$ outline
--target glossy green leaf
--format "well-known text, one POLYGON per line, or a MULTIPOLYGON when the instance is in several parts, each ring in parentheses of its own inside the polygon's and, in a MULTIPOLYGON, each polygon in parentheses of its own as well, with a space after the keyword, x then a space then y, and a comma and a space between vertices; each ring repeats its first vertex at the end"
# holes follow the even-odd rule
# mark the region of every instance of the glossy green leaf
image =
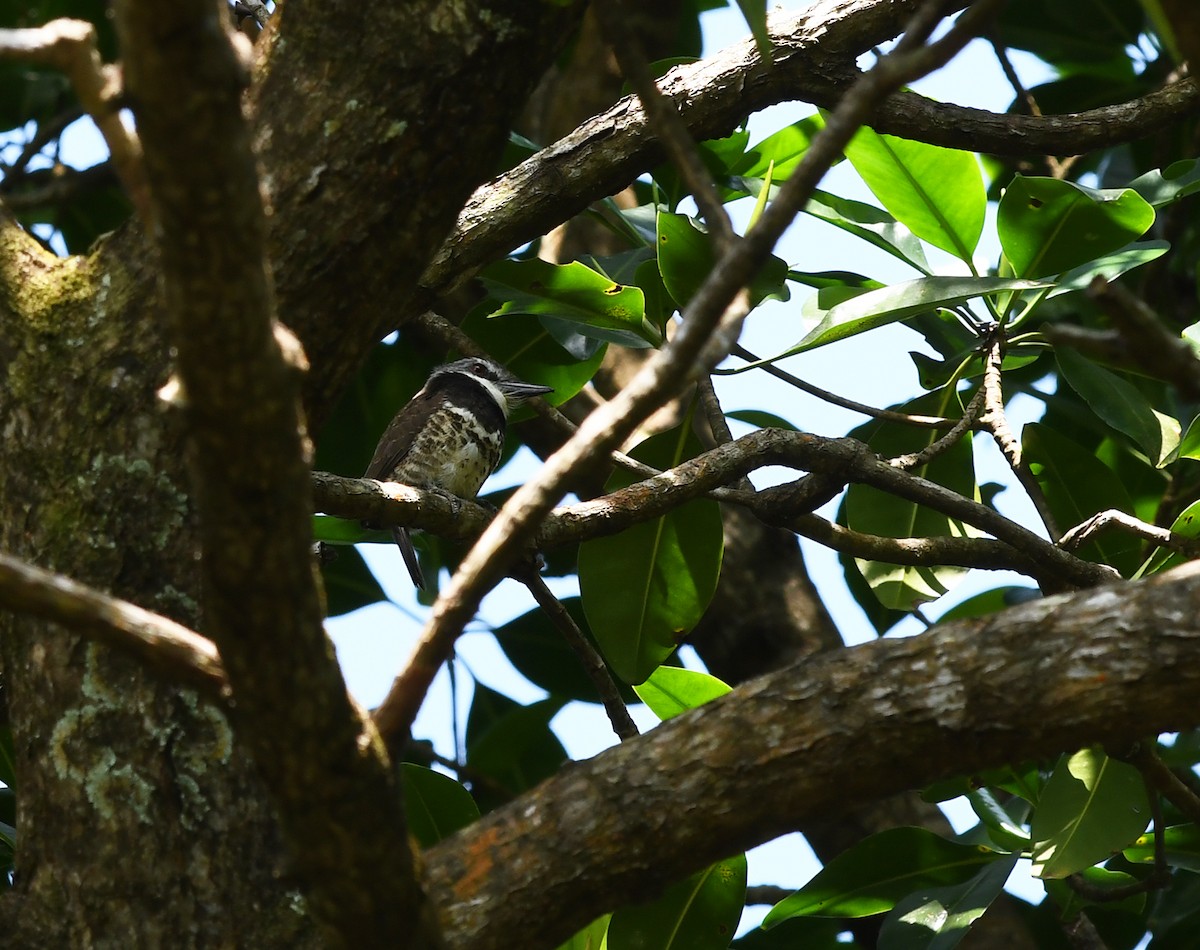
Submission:
POLYGON ((965 796, 986 832, 988 838, 1001 850, 1019 853, 1028 849, 1030 841, 1028 833, 1014 819, 986 787, 968 790, 965 796))
POLYGON ((1093 74, 1109 69, 1131 70, 1127 46, 1135 44, 1143 24, 1141 5, 1123 0, 1075 0, 1070 4, 1048 4, 1040 0, 1013 0, 1001 9, 996 19, 995 29, 997 41, 1007 46, 1029 51, 1056 65, 1065 72, 1076 71, 1093 74))
MULTIPOLYGON (((591 703, 599 702, 595 686, 584 670, 580 659, 568 645, 553 623, 540 608, 536 608, 495 629, 494 635, 501 648, 515 668, 531 682, 555 696, 591 703)), ((562 604, 587 637, 588 626, 578 597, 563 598, 562 604)), ((626 690, 625 695, 632 701, 634 694, 626 690)))
POLYGON ((661 666, 643 683, 634 688, 639 698, 663 721, 689 710, 693 709, 729 692, 731 688, 718 678, 706 673, 675 667, 661 666))
POLYGON ((1175 162, 1161 170, 1155 169, 1140 176, 1129 183, 1129 187, 1137 192, 1156 209, 1200 191, 1200 159, 1186 159, 1175 162))
POLYGON ((775 182, 782 182, 791 174, 804 156, 816 135, 824 126, 824 121, 817 113, 783 128, 746 150, 743 160, 732 168, 733 175, 743 178, 764 178, 768 168, 773 168, 772 177, 775 182))
POLYGON ((782 417, 770 412, 759 410, 750 409, 748 410, 737 410, 726 413, 729 419, 744 422, 759 428, 780 428, 795 431, 800 431, 797 427, 782 417))
POLYGON ((1155 410, 1145 396, 1133 385, 1068 347, 1058 347, 1056 351, 1056 358, 1064 379, 1107 424, 1129 436, 1158 468, 1173 459, 1180 440, 1180 426, 1178 421, 1155 410))
POLYGON ((871 835, 831 861, 805 886, 774 906, 764 920, 763 927, 770 927, 794 916, 861 917, 889 911, 901 900, 921 888, 959 885, 971 880, 986 866, 1008 857, 981 847, 951 842, 922 828, 902 826, 871 835))
POLYGON ((500 320, 487 318, 487 306, 473 308, 460 327, 491 356, 504 365, 522 380, 552 387, 553 391, 544 397, 551 405, 558 406, 577 395, 591 379, 603 361, 608 345, 581 334, 572 340, 579 325, 566 320, 558 321, 568 333, 556 335, 548 325, 546 318, 516 315, 500 320))
POLYGON ((975 298, 1004 291, 1032 290, 1049 285, 1029 281, 986 277, 949 277, 934 276, 920 278, 861 293, 837 303, 825 311, 819 302, 815 322, 802 339, 787 351, 786 355, 807 351, 866 331, 940 308, 954 307, 975 298))
MULTIPOLYGON (((556 697, 523 706, 477 683, 468 720, 467 735, 467 763, 471 768, 487 775, 492 785, 501 787, 512 797, 556 773, 567 758, 565 750, 550 728, 550 722, 567 701, 556 697)), ((499 802, 488 787, 480 787, 475 791, 482 805, 493 806, 499 802)))
POLYGON ((479 809, 470 793, 458 782, 446 775, 418 765, 406 762, 399 764, 405 810, 409 830, 423 848, 428 848, 478 819, 480 815, 479 809))
POLYGON ((808 214, 857 236, 926 274, 931 273, 922 244, 909 228, 887 212, 872 205, 816 190, 805 209, 808 214))
POLYGON ((340 616, 374 603, 387 600, 386 594, 356 549, 351 546, 339 546, 334 559, 322 565, 321 571, 325 592, 327 617, 340 616))
MULTIPOLYGON (((1166 860, 1168 865, 1200 873, 1200 827, 1193 823, 1168 827, 1163 833, 1163 838, 1166 860)), ((1156 833, 1150 832, 1141 836, 1122 852, 1126 859, 1136 864, 1153 865, 1155 861, 1156 833)))
POLYGON ((536 259, 518 261, 503 260, 493 263, 481 274, 480 281, 499 306, 492 310, 490 317, 496 319, 512 314, 545 315, 574 323, 581 332, 599 339, 634 347, 657 346, 662 342, 660 333, 646 318, 642 291, 638 288, 617 283, 579 262, 562 265, 552 264, 536 259))
POLYGON ((1154 221, 1154 209, 1139 195, 1130 189, 1095 190, 1061 179, 1018 176, 1006 188, 998 207, 997 228, 1004 253, 1018 277, 1036 278, 1062 273, 1117 250, 1144 234, 1154 221))
POLYGON ((1136 841, 1150 820, 1150 809, 1141 775, 1133 766, 1111 759, 1098 749, 1092 748, 1062 757, 1044 788, 1034 813, 1031 826, 1033 870, 1035 876, 1048 879, 1062 878, 1103 861, 1136 841))
MULTIPOLYGON (((1052 513, 1063 531, 1080 524, 1101 511, 1114 508, 1133 514, 1134 506, 1121 479, 1090 450, 1073 441, 1060 431, 1038 423, 1025 425, 1022 435, 1022 454, 1043 491, 1052 513)), ((1080 557, 1111 565, 1128 577, 1137 567, 1139 543, 1123 533, 1109 531, 1100 533, 1076 552, 1080 557)))
MULTIPOLYGON (((657 233, 659 269, 666 289, 682 309, 688 303, 712 270, 715 263, 715 255, 711 236, 686 215, 660 212, 657 217, 657 233)), ((788 269, 787 264, 779 257, 771 255, 750 284, 751 307, 767 299, 787 300, 790 295, 786 282, 788 269)))
POLYGON ((877 133, 864 126, 845 149, 845 154, 873 193, 890 213, 919 237, 970 264, 983 229, 986 195, 981 170, 973 154, 877 133))
POLYGON ((1193 418, 1181 439, 1178 452, 1179 457, 1183 458, 1200 459, 1200 416, 1193 418))
MULTIPOLYGON (((584 613, 607 661, 619 677, 630 684, 641 683, 663 662, 698 622, 713 595, 720 570, 723 539, 721 513, 716 502, 697 499, 655 520, 632 526, 619 534, 582 543, 579 555, 579 579, 584 613)), ((629 453, 635 458, 664 471, 700 453, 702 447, 685 426, 649 438, 629 453)), ((606 484, 608 492, 632 483, 636 477, 619 471, 606 484)))
POLYGON ((558 950, 601 950, 605 945, 605 939, 611 916, 606 913, 575 934, 567 941, 559 945, 558 950))
POLYGON ((745 855, 739 855, 720 862, 667 888, 661 897, 651 902, 623 907, 613 913, 608 929, 607 950, 726 950, 733 937, 744 906, 747 869, 745 855))
MULTIPOLYGON (((912 538, 942 536, 963 536, 976 532, 955 520, 926 507, 893 496, 857 482, 846 490, 845 514, 848 527, 867 534, 895 538, 912 538)), ((895 610, 909 610, 922 603, 937 599, 964 576, 965 569, 945 566, 913 567, 855 558, 855 564, 881 604, 895 610)), ((867 442, 874 452, 888 458, 920 451, 941 436, 939 431, 873 420, 850 434, 867 442)), ((969 435, 925 465, 911 470, 912 474, 937 482, 968 498, 977 498, 969 435)), ((955 416, 963 411, 956 395, 944 391, 927 395, 896 408, 911 414, 955 416)))
POLYGON ((1053 289, 1046 296, 1052 297, 1069 292, 1087 289, 1096 276, 1102 276, 1110 282, 1134 269, 1159 258, 1171 248, 1167 241, 1148 241, 1133 243, 1119 250, 1104 255, 1062 273, 1053 289))
POLYGON ((879 947, 889 950, 952 950, 967 934, 971 926, 999 896, 1018 856, 1014 854, 1007 860, 998 860, 983 868, 969 880, 957 885, 921 888, 899 901, 883 921, 879 936, 879 947))
MULTIPOLYGON (((1187 558, 1182 554, 1162 548, 1156 548, 1134 576, 1138 578, 1167 570, 1185 562, 1187 558)), ((1200 535, 1200 500, 1189 505, 1176 518, 1170 527, 1171 531, 1186 538, 1194 538, 1200 535)))
POLYGON ((992 589, 973 596, 962 601, 942 614, 939 619, 939 623, 946 623, 956 620, 986 616, 1042 596, 1041 592, 1032 587, 1008 585, 992 589))

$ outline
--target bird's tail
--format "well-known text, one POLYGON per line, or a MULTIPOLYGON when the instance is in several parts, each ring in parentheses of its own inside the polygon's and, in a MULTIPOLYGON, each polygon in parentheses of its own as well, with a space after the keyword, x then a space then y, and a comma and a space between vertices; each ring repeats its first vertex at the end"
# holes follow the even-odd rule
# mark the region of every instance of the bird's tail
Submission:
POLYGON ((422 570, 408 529, 403 527, 392 527, 392 536, 400 551, 413 583, 420 590, 426 590, 426 585, 422 570))

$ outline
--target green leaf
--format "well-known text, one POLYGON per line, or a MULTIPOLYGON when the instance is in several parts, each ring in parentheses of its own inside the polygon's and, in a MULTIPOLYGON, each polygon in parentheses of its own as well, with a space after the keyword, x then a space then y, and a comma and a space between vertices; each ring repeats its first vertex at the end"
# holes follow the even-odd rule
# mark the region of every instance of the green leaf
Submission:
POLYGON ((787 420, 775 414, 762 410, 749 409, 731 411, 726 414, 729 419, 741 421, 759 428, 779 428, 794 431, 801 431, 787 420))
MULTIPOLYGON (((713 595, 720 570, 723 536, 720 512, 716 502, 697 499, 655 520, 635 525, 618 534, 582 543, 579 555, 579 583, 585 615, 606 659, 619 677, 629 683, 641 683, 664 661, 698 622, 713 595)), ((664 471, 700 453, 701 447, 686 425, 647 439, 630 453, 633 457, 664 471)), ((633 483, 637 477, 620 471, 612 476, 606 486, 608 492, 633 483)))
MULTIPOLYGON (((540 608, 536 608, 495 629, 494 635, 501 648, 515 668, 531 682, 555 696, 591 703, 599 702, 595 686, 584 670, 580 659, 568 645, 553 623, 540 608)), ((562 600, 563 606, 588 637, 588 626, 578 596, 562 600)), ((629 699, 634 699, 633 692, 622 690, 629 699)))
POLYGON ((1056 351, 1056 359, 1065 380, 1107 424, 1129 436, 1159 468, 1175 458, 1175 451, 1180 441, 1180 426, 1178 421, 1155 410, 1143 394, 1130 383, 1067 347, 1058 347, 1056 351))
POLYGON ((493 263, 480 275, 480 280, 492 298, 501 304, 489 314, 492 319, 512 314, 528 314, 549 316, 573 323, 582 334, 632 347, 657 346, 663 341, 658 329, 646 318, 642 290, 617 283, 579 262, 562 265, 552 264, 536 259, 518 261, 503 260, 493 263))
POLYGON ((559 946, 556 950, 599 950, 603 947, 611 916, 606 913, 575 934, 568 940, 559 946))
POLYGON ((1059 179, 1017 175, 1006 190, 998 206, 997 228, 1004 253, 1017 276, 1033 278, 1057 274, 1079 266, 1121 248, 1140 237, 1154 223, 1154 209, 1132 189, 1097 190, 1059 179))
MULTIPOLYGON (((567 758, 566 751, 550 729, 550 722, 566 702, 563 698, 554 697, 525 706, 519 704, 476 682, 467 731, 467 765, 487 775, 513 797, 556 773, 567 758)), ((493 806, 498 803, 486 788, 479 788, 476 793, 482 805, 493 806)))
POLYGON ((405 810, 409 829, 422 848, 428 848, 478 819, 480 815, 479 809, 471 795, 460 783, 445 775, 415 764, 405 762, 400 764, 400 772, 405 810))
POLYGON ((1063 273, 1046 297, 1053 297, 1064 293, 1087 289, 1095 277, 1102 276, 1110 282, 1127 272, 1159 258, 1171 248, 1169 242, 1163 241, 1134 242, 1122 249, 1102 256, 1063 273))
MULTIPOLYGON (((657 232, 659 269, 666 289, 682 309, 688 303, 715 266, 715 256, 711 236, 688 216, 659 211, 657 218, 657 232)), ((781 258, 771 255, 750 284, 749 289, 752 307, 769 298, 787 301, 790 295, 786 284, 788 266, 781 258)))
MULTIPOLYGON (((1167 864, 1173 867, 1182 868, 1194 872, 1200 872, 1200 827, 1193 823, 1167 827, 1163 833, 1163 840, 1167 864)), ((1156 833, 1151 832, 1141 836, 1122 852, 1126 859, 1136 864, 1153 865, 1155 860, 1156 833)))
POLYGON ((785 181, 798 165, 815 137, 825 125, 819 114, 813 114, 774 133, 747 150, 741 162, 735 164, 731 170, 734 176, 749 179, 761 179, 765 177, 768 168, 773 169, 772 179, 777 182, 785 181))
POLYGON ((1041 0, 1011 0, 996 17, 996 37, 1001 44, 1031 52, 1065 72, 1077 70, 1089 73, 1119 68, 1113 61, 1121 61, 1124 73, 1130 70, 1128 46, 1137 42, 1138 35, 1144 25, 1141 5, 1120 0, 1075 0, 1069 5, 1047 4, 1041 0))
MULTIPOLYGON (((961 536, 974 532, 962 523, 918 504, 898 498, 857 482, 846 490, 845 514, 848 527, 868 534, 893 538, 961 536)), ((966 574, 964 568, 943 566, 914 567, 856 558, 854 562, 880 603, 891 609, 909 610, 922 603, 937 599, 966 574)), ((873 420, 850 433, 865 442, 878 454, 888 458, 919 451, 940 437, 939 431, 873 420)), ((911 470, 913 475, 932 480, 968 498, 977 498, 969 435, 925 465, 911 470)), ((961 406, 955 393, 943 391, 926 395, 899 407, 899 411, 916 414, 961 415, 961 406)))
POLYGON ((996 799, 987 788, 979 788, 966 791, 966 798, 986 831, 988 838, 997 845, 997 849, 1018 853, 1028 849, 1030 841, 1028 834, 996 799))
MULTIPOLYGON (((1188 559, 1183 554, 1157 547, 1136 573, 1135 579, 1164 571, 1183 563, 1188 559)), ((1186 538, 1194 538, 1200 535, 1200 501, 1192 503, 1180 513, 1170 527, 1171 531, 1186 538)))
POLYGON ((729 692, 731 687, 710 674, 674 667, 663 666, 656 669, 644 683, 633 687, 638 696, 662 721, 704 704, 729 692))
MULTIPOLYGON (((1131 914, 1140 914, 1145 906, 1146 892, 1129 895, 1119 901, 1107 900, 1107 895, 1093 898, 1080 894, 1072 885, 1060 880, 1047 880, 1045 886, 1048 897, 1057 904, 1062 920, 1072 919, 1085 908, 1098 907, 1113 911, 1124 911, 1131 914)), ((1137 883, 1137 878, 1127 872, 1110 870, 1102 867, 1088 867, 1079 872, 1079 877, 1093 888, 1110 891, 1137 883)), ((1106 941, 1105 946, 1113 946, 1106 941)))
POLYGON ((1129 183, 1129 187, 1137 192, 1156 209, 1200 191, 1200 159, 1185 159, 1173 163, 1162 170, 1155 169, 1140 176, 1129 183))
POLYGON ((325 589, 327 617, 339 616, 378 602, 387 600, 386 594, 356 549, 350 545, 337 548, 336 558, 320 567, 325 589))
POLYGON ((895 217, 872 205, 816 190, 805 209, 808 214, 857 236, 926 274, 931 273, 921 242, 907 226, 898 222, 895 217))
POLYGON ((808 884, 773 907, 764 920, 763 927, 768 928, 795 916, 862 917, 889 911, 902 899, 920 888, 959 885, 971 880, 984 868, 1007 857, 981 847, 951 842, 921 828, 904 827, 886 830, 866 838, 827 864, 808 884))
MULTIPOLYGON (((1134 513, 1134 506, 1121 479, 1090 450, 1071 440, 1060 431, 1036 422, 1025 425, 1022 435, 1022 454, 1043 491, 1052 513, 1063 531, 1082 523, 1101 511, 1114 508, 1130 513, 1134 513)), ((1139 542, 1117 532, 1101 532, 1076 552, 1080 557, 1109 564, 1126 576, 1137 568, 1139 542)))
POLYGON ((978 162, 972 153, 935 146, 877 133, 864 126, 845 149, 846 155, 872 192, 889 212, 920 238, 952 254, 970 265, 983 228, 986 205, 986 192, 978 162))
POLYGON ((921 888, 899 901, 883 921, 879 936, 879 946, 892 950, 952 950, 967 934, 971 926, 987 909, 1003 890, 1004 884, 1015 865, 1018 855, 1014 854, 1007 860, 998 860, 985 867, 969 880, 957 885, 921 888))
POLYGON ((1062 878, 1106 860, 1138 839, 1150 820, 1150 809, 1141 775, 1133 766, 1110 759, 1100 749, 1086 749, 1060 760, 1042 792, 1031 824, 1033 874, 1044 879, 1062 878))
POLYGON ((1033 290, 1051 285, 1020 280, 985 277, 955 277, 933 276, 924 277, 861 293, 823 309, 818 295, 817 321, 805 335, 783 355, 792 355, 940 308, 954 307, 974 298, 1005 291, 1033 290))
POLYGON ((492 357, 504 365, 522 380, 552 387, 553 391, 545 396, 551 405, 558 406, 577 395, 592 378, 602 362, 608 346, 578 332, 578 325, 567 320, 556 321, 553 328, 547 324, 554 318, 515 315, 501 320, 488 319, 489 305, 472 308, 460 327, 492 357), (557 334, 553 331, 561 326, 565 332, 557 334))
POLYGON ((745 855, 738 856, 722 861, 669 887, 656 901, 621 908, 613 913, 608 929, 607 946, 610 950, 726 950, 733 938, 744 904, 747 869, 745 855))

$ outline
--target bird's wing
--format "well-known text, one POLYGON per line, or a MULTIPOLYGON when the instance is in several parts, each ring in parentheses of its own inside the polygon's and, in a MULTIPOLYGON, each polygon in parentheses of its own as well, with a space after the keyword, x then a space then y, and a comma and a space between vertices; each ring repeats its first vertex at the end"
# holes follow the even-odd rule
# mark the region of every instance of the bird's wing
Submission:
POLYGON ((383 480, 388 478, 412 447, 413 438, 419 427, 414 420, 425 418, 434 410, 438 397, 422 390, 398 412, 381 437, 373 457, 364 474, 364 478, 383 480))

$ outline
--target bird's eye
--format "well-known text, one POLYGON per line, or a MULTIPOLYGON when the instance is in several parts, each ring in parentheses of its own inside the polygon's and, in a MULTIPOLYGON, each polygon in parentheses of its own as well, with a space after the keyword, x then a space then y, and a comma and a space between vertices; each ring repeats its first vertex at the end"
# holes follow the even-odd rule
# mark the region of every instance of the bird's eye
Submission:
POLYGON ((477 373, 483 374, 487 371, 487 364, 481 360, 475 360, 472 369, 477 373))

